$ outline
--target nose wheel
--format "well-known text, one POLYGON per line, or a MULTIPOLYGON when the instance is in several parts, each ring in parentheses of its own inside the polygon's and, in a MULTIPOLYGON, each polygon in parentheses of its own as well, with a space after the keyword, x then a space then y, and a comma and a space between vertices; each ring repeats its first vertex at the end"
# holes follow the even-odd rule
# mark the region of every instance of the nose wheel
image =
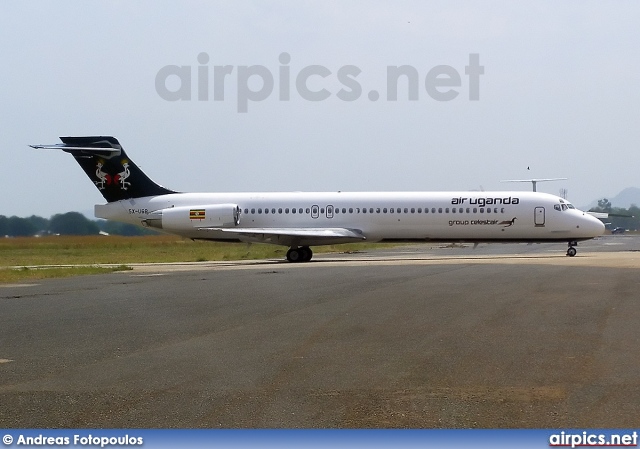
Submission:
POLYGON ((311 249, 307 246, 303 246, 305 247, 291 248, 287 251, 286 257, 288 261, 293 263, 302 262, 307 262, 311 260, 313 253, 311 249))
POLYGON ((574 257, 577 253, 577 249, 574 247, 577 246, 577 242, 574 241, 570 241, 568 244, 569 247, 568 248, 566 255, 570 257, 574 257))

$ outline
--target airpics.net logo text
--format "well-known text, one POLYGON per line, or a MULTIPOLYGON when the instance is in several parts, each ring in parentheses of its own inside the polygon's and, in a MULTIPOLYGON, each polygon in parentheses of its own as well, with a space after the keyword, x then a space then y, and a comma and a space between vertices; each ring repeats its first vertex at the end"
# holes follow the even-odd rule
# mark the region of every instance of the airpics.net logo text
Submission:
MULTIPOLYGON (((354 65, 344 65, 334 71, 322 65, 308 65, 298 70, 293 70, 290 54, 284 52, 279 55, 279 65, 276 76, 268 67, 261 65, 242 66, 224 65, 210 65, 210 56, 203 51, 197 57, 198 65, 195 71, 191 66, 166 65, 157 72, 155 79, 155 88, 158 95, 166 101, 191 101, 194 96, 199 101, 209 101, 212 93, 213 101, 226 101, 225 81, 235 77, 237 112, 248 113, 250 103, 264 101, 277 91, 278 101, 290 101, 294 89, 301 99, 314 102, 327 100, 333 95, 340 100, 350 102, 360 99, 364 90, 358 79, 363 70, 354 65), (334 93, 327 88, 336 84, 332 77, 336 79, 340 87, 334 93)), ((464 85, 468 85, 468 101, 480 100, 480 76, 484 74, 484 66, 480 65, 479 54, 470 53, 463 75, 451 65, 436 65, 429 69, 424 76, 412 65, 386 66, 386 101, 396 102, 399 98, 418 102, 422 88, 431 99, 441 102, 450 101, 458 98, 464 85)), ((381 100, 379 89, 372 89, 367 92, 367 99, 372 102, 381 100)))

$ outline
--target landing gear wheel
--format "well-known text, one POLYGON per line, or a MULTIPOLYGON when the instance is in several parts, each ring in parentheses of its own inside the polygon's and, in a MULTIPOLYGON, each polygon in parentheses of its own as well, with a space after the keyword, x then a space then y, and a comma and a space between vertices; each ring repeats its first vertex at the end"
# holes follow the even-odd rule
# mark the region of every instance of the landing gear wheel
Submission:
POLYGON ((572 257, 574 257, 577 253, 576 247, 570 246, 567 251, 567 256, 572 257))
POLYGON ((302 261, 302 256, 301 252, 299 248, 290 248, 287 252, 286 257, 289 262, 298 262, 302 261))
POLYGON ((306 262, 310 261, 313 255, 313 253, 311 249, 309 247, 305 246, 306 247, 301 247, 300 250, 302 253, 302 262, 306 262))
POLYGON ((290 248, 287 252, 286 257, 289 262, 295 262, 293 263, 302 262, 307 262, 311 260, 313 253, 310 248, 305 246, 305 247, 294 248, 290 248))

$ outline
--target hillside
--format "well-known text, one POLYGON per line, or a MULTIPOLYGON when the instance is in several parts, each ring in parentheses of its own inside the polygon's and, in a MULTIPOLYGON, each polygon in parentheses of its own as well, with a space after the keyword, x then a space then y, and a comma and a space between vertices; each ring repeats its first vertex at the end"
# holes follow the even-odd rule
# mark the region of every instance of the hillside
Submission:
MULTIPOLYGON (((606 197, 611 203, 613 207, 623 208, 628 209, 632 205, 640 206, 640 188, 634 187, 628 187, 623 190, 614 197, 606 197)), ((603 198, 599 198, 594 200, 587 206, 580 209, 584 210, 588 210, 598 205, 598 200, 603 198)))

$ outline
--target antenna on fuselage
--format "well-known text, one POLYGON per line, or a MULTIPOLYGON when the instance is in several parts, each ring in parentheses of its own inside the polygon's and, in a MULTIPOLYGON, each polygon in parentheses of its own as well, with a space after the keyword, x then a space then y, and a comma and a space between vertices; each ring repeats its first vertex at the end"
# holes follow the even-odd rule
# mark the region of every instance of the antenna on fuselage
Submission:
POLYGON ((503 180, 499 182, 531 182, 532 184, 533 192, 537 192, 537 183, 540 182, 555 181, 562 180, 566 180, 569 178, 539 178, 535 179, 513 180, 503 180))

